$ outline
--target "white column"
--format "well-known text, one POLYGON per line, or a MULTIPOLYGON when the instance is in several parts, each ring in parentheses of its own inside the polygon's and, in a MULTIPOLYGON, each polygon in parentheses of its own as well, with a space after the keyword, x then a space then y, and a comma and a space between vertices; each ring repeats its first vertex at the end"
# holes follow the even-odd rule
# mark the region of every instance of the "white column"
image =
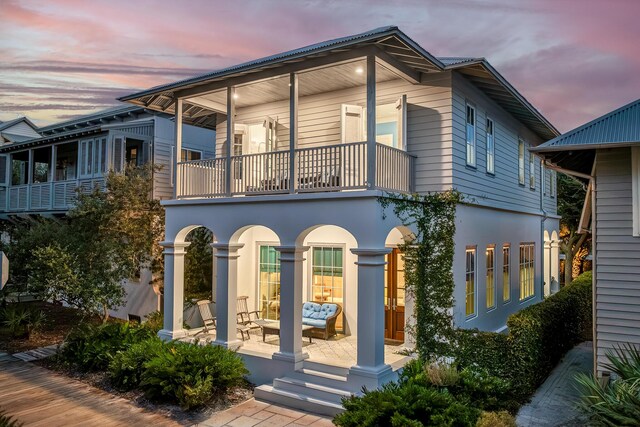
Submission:
POLYGON ((545 297, 550 295, 551 285, 551 275, 552 277, 551 268, 551 241, 543 241, 543 252, 544 256, 543 260, 544 272, 543 270, 544 290, 544 295, 545 297))
POLYGON ((237 324, 237 268, 238 250, 244 246, 243 244, 217 243, 210 245, 215 249, 216 265, 216 335, 215 344, 228 348, 237 348, 242 345, 242 341, 238 339, 237 324))
POLYGON ((289 153, 290 158, 289 161, 289 193, 295 193, 297 180, 295 165, 295 150, 298 138, 298 76, 294 73, 290 73, 290 130, 289 153))
POLYGON ((182 123, 183 101, 179 98, 175 98, 174 102, 175 108, 175 155, 173 169, 174 167, 174 199, 181 195, 182 187, 181 188, 183 178, 181 172, 178 168, 178 165, 181 161, 182 137, 182 123))
POLYGON ((186 336, 187 334, 183 327, 184 321, 183 317, 184 283, 184 257, 186 250, 190 243, 160 242, 164 249, 164 319, 163 329, 158 332, 159 337, 166 340, 172 340, 186 336))
POLYGON ((235 130, 235 87, 227 87, 227 148, 226 155, 225 178, 225 191, 228 196, 230 196, 232 191, 231 179, 232 175, 231 173, 232 167, 232 153, 235 130))
POLYGON ((391 248, 375 248, 371 249, 355 248, 350 251, 358 256, 357 299, 358 320, 357 327, 357 364, 350 369, 350 375, 370 378, 370 385, 379 385, 384 376, 392 371, 390 367, 384 363, 384 319, 385 315, 384 304, 384 267, 386 263, 385 255, 391 252, 391 248))
POLYGON ((272 358, 296 363, 300 363, 309 356, 302 351, 302 316, 303 294, 303 268, 304 254, 310 247, 280 246, 275 248, 280 254, 280 349, 272 358))
POLYGON ((550 263, 550 270, 551 282, 550 287, 551 293, 556 293, 559 289, 560 272, 559 269, 559 241, 553 239, 550 246, 550 256, 551 260, 550 263))
POLYGON ((367 62, 366 98, 367 113, 366 111, 367 136, 367 187, 370 189, 375 188, 376 184, 375 180, 376 172, 376 84, 376 59, 374 55, 367 55, 367 62))

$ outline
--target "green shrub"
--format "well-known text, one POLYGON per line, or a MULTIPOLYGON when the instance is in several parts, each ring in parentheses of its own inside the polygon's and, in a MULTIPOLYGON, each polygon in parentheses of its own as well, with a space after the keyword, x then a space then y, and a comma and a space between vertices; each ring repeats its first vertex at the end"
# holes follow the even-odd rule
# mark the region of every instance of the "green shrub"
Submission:
POLYGON ((0 427, 22 427, 23 423, 17 420, 12 416, 6 415, 5 411, 0 409, 0 427))
POLYGON ((453 395, 444 390, 439 390, 409 381, 401 384, 393 382, 386 384, 377 390, 365 391, 362 397, 353 396, 343 400, 344 412, 336 416, 333 421, 336 425, 344 427, 367 426, 420 426, 424 425, 433 426, 474 426, 480 413, 477 409, 466 406, 456 401, 453 395))
POLYGON ((455 344, 451 350, 459 367, 479 367, 490 375, 509 380, 512 388, 512 398, 524 402, 544 380, 567 351, 580 342, 591 338, 592 310, 591 271, 576 278, 573 282, 542 302, 528 307, 509 317, 507 324, 509 332, 508 334, 462 330, 457 331, 455 344))
POLYGON ((138 387, 140 382, 144 364, 158 355, 163 352, 169 351, 173 347, 172 343, 165 343, 157 337, 153 337, 139 343, 131 345, 128 349, 118 352, 113 358, 109 364, 109 373, 112 384, 118 389, 122 391, 127 391, 138 387))
POLYGON ((14 338, 29 338, 32 332, 34 332, 42 327, 46 319, 45 314, 41 311, 19 304, 11 304, 1 310, 0 318, 3 318, 2 323, 7 327, 14 338))
POLYGON ((619 377, 607 385, 590 375, 580 374, 576 377, 581 394, 579 406, 582 410, 591 415, 594 420, 606 426, 640 426, 640 349, 630 345, 626 345, 617 348, 612 352, 607 352, 606 356, 609 362, 604 366, 619 377))
POLYGON ((123 350, 134 344, 155 336, 151 330, 140 326, 127 323, 109 323, 98 326, 86 325, 72 332, 60 350, 60 360, 81 370, 86 371, 106 370, 109 364, 118 351, 123 350))
POLYGON ((505 411, 501 411, 499 412, 483 412, 477 422, 476 427, 515 427, 517 426, 514 418, 509 412, 505 411))
POLYGON ((156 356, 143 364, 143 371, 141 375, 140 387, 150 399, 158 401, 177 401, 184 409, 190 409, 203 405, 216 393, 223 392, 230 387, 240 384, 248 372, 239 356, 234 352, 218 346, 204 346, 182 343, 176 343, 166 351, 158 352, 156 356))
POLYGON ((163 313, 159 311, 155 311, 146 315, 143 325, 144 326, 152 331, 157 334, 163 327, 163 313))

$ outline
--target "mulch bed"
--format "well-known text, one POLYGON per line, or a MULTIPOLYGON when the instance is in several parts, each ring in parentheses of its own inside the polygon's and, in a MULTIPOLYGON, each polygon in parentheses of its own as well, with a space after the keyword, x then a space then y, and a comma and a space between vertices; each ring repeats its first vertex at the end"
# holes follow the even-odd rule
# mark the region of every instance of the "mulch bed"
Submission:
POLYGON ((11 353, 21 352, 47 346, 61 343, 73 327, 78 325, 82 319, 83 323, 92 322, 100 323, 100 319, 96 317, 88 319, 82 315, 78 310, 60 305, 53 304, 46 302, 37 301, 33 302, 24 302, 19 304, 32 307, 34 309, 45 313, 46 319, 40 330, 33 332, 29 338, 16 338, 12 337, 7 328, 0 324, 0 351, 5 351, 11 353))
POLYGON ((58 363, 54 357, 33 362, 41 366, 77 380, 128 400, 133 404, 144 409, 172 419, 182 424, 187 425, 198 423, 210 418, 215 413, 229 408, 245 401, 253 397, 253 386, 248 382, 243 386, 230 389, 225 395, 217 396, 204 407, 197 410, 185 411, 176 405, 158 403, 148 400, 141 391, 137 390, 122 392, 113 387, 106 372, 93 372, 87 373, 78 371, 58 363))

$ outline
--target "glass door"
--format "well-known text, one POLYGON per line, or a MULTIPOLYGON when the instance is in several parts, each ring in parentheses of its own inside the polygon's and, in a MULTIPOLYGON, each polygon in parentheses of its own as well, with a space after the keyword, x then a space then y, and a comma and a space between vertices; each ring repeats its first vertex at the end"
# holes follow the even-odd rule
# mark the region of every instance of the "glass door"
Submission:
POLYGON ((398 341, 404 341, 405 311, 405 290, 404 261, 403 256, 397 248, 394 248, 391 253, 386 256, 387 263, 385 267, 385 338, 398 341))
POLYGON ((258 283, 260 307, 261 315, 263 319, 279 320, 280 312, 280 253, 276 250, 274 246, 266 245, 259 245, 259 272, 258 283))

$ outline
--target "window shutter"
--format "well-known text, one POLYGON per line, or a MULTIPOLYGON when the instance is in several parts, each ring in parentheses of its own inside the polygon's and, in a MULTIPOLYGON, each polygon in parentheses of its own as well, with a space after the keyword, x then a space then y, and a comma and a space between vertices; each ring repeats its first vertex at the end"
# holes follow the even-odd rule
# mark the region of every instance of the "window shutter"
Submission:
POLYGON ((124 146, 124 138, 120 136, 116 136, 113 140, 113 156, 112 167, 115 172, 122 172, 123 168, 124 146))
POLYGON ((632 227, 633 236, 640 237, 640 148, 636 147, 631 147, 632 161, 632 212, 633 216, 632 227))
POLYGON ((7 185, 7 156, 5 155, 0 155, 0 185, 7 185))
POLYGON ((398 110, 398 130, 397 128, 398 136, 398 148, 407 151, 407 143, 406 139, 407 129, 407 95, 402 95, 396 103, 396 107, 398 110))
POLYGON ((343 104, 341 108, 341 119, 342 141, 344 143, 359 142, 363 142, 363 133, 365 132, 364 125, 365 121, 364 119, 363 108, 360 106, 343 104))

